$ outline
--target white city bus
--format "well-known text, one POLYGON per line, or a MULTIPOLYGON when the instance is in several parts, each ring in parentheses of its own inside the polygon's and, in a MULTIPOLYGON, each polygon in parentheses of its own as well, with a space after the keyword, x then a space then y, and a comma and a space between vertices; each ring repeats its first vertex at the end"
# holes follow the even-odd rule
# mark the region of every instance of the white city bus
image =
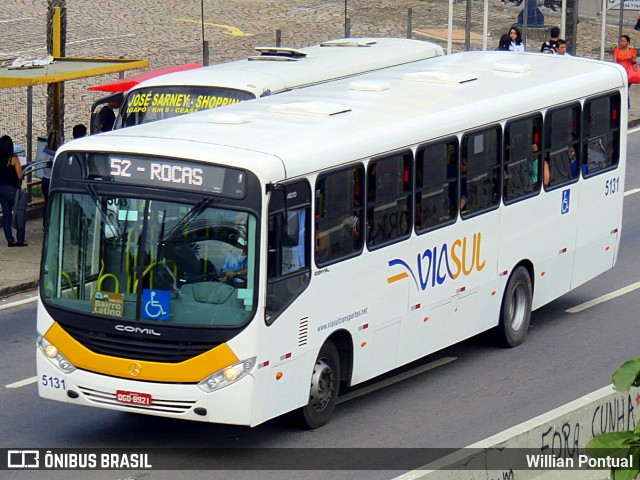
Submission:
POLYGON ((126 95, 114 128, 126 127, 227 105, 239 102, 388 67, 409 63, 443 55, 443 50, 439 45, 425 41, 397 38, 348 38, 328 41, 319 45, 298 49, 279 47, 256 47, 257 54, 246 59, 183 72, 178 72, 159 76, 141 83, 129 91, 126 95))
POLYGON ((61 146, 53 167, 49 218, 43 258, 37 326, 37 366, 40 397, 74 404, 184 419, 254 426, 293 409, 310 428, 325 424, 334 409, 340 384, 355 385, 489 329, 503 345, 516 346, 525 339, 532 311, 614 266, 619 248, 626 152, 627 96, 626 74, 618 65, 574 57, 496 52, 471 52, 451 55, 214 110, 81 139, 61 146))

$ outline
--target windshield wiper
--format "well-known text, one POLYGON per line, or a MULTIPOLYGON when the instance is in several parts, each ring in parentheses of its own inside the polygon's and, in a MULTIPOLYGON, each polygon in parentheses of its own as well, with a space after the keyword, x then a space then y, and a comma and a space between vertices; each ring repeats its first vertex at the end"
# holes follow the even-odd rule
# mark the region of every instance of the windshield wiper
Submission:
POLYGON ((100 198, 96 192, 95 187, 91 184, 85 184, 85 188, 96 205, 103 221, 104 221, 105 225, 111 228, 114 234, 117 238, 121 238, 123 232, 120 231, 119 223, 114 223, 112 218, 110 218, 103 205, 100 198))
MULTIPOLYGON (((159 246, 164 246, 169 242, 179 236, 190 221, 198 216, 215 201, 213 198, 207 197, 199 201, 168 231, 166 235, 162 236, 159 242, 159 246)), ((165 214, 163 218, 161 230, 163 233, 165 226, 165 214)))

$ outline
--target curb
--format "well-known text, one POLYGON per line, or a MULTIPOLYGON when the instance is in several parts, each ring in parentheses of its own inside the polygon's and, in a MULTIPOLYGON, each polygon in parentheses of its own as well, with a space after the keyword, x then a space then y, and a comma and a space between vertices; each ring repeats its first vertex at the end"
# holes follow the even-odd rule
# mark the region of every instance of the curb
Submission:
POLYGON ((25 282, 14 285, 8 287, 0 288, 0 299, 11 296, 17 294, 23 293, 34 290, 38 288, 38 280, 31 281, 25 282))
POLYGON ((584 480, 603 480, 609 478, 608 470, 564 469, 557 467, 546 470, 505 468, 505 464, 519 456, 521 466, 524 462, 525 452, 533 456, 546 455, 558 458, 573 458, 577 466, 577 456, 593 436, 606 432, 623 431, 635 428, 637 414, 633 412, 640 404, 640 388, 633 388, 628 392, 618 392, 610 385, 553 410, 444 457, 417 470, 399 476, 394 480, 451 480, 486 479, 549 480, 579 479, 584 480))

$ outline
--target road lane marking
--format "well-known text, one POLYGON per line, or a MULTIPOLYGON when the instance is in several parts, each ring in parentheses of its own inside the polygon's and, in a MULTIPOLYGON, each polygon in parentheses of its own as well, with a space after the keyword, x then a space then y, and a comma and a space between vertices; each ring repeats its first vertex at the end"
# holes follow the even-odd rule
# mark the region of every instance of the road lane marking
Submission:
POLYGON ((34 376, 11 384, 6 385, 5 388, 9 388, 13 389, 18 388, 36 383, 38 377, 34 376))
POLYGON ((4 305, 0 305, 0 310, 2 310, 21 305, 32 302, 37 300, 38 296, 33 296, 35 297, 31 297, 20 300, 4 305))
POLYGON ((452 362, 458 359, 456 357, 444 357, 393 377, 339 397, 337 401, 338 404, 346 402, 394 384, 427 371, 452 362))
POLYGON ((244 37, 254 36, 255 34, 250 33, 246 33, 237 28, 232 26, 212 23, 186 19, 178 18, 175 20, 190 23, 195 23, 204 25, 208 26, 212 26, 220 28, 225 30, 221 33, 233 36, 244 37))
POLYGON ((566 313, 577 313, 582 311, 591 307, 615 298, 638 289, 640 288, 640 282, 637 282, 617 290, 576 306, 566 310, 566 313))
POLYGON ((634 188, 636 189, 629 190, 624 193, 624 196, 626 196, 634 194, 640 192, 640 188, 634 188))
POLYGON ((636 133, 640 131, 640 125, 639 127, 635 127, 627 131, 627 134, 631 134, 636 133))

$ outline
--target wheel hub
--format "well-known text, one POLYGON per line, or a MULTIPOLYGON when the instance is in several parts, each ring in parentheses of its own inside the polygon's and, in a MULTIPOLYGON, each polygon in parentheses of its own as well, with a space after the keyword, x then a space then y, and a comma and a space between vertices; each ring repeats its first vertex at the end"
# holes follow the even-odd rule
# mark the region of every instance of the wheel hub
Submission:
POLYGON ((510 313, 511 324, 512 328, 516 331, 520 329, 525 319, 526 301, 526 292, 524 286, 520 284, 518 284, 513 291, 510 313))
POLYGON ((321 411, 325 409, 332 399, 335 388, 335 374, 333 369, 325 361, 325 359, 318 359, 314 368, 311 384, 310 395, 310 406, 316 411, 321 411))

